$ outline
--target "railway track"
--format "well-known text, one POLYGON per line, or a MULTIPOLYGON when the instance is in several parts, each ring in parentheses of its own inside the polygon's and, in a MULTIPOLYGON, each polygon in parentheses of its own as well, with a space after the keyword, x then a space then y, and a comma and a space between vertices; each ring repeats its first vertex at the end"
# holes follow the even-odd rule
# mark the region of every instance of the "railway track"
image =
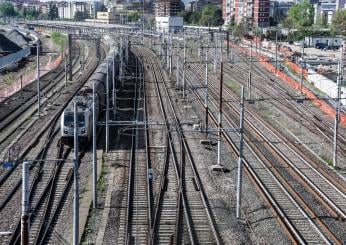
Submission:
MULTIPOLYGON (((280 202, 275 205, 283 208, 287 211, 283 213, 283 209, 278 208, 277 213, 280 217, 280 213, 289 217, 288 221, 292 223, 287 225, 286 226, 285 230, 290 231, 289 226, 296 227, 294 232, 288 232, 291 234, 291 238, 297 239, 304 242, 313 242, 314 240, 322 239, 318 242, 330 242, 329 238, 323 234, 318 226, 312 222, 312 218, 316 219, 312 213, 311 217, 303 210, 307 208, 306 204, 300 207, 298 203, 294 201, 291 194, 287 194, 286 192, 287 185, 280 184, 279 179, 269 170, 273 166, 267 166, 262 159, 262 165, 256 165, 252 162, 245 162, 245 165, 253 180, 262 181, 262 184, 258 183, 258 186, 263 185, 261 186, 268 188, 262 190, 263 193, 267 192, 268 194, 267 200, 269 200, 271 195, 276 198, 272 201, 280 202), (292 218, 294 214, 298 218, 297 210, 300 210, 300 220, 292 218), (314 231, 306 232, 306 231, 309 226, 314 231), (288 204, 289 204, 293 205, 289 209, 288 204), (303 220, 307 221, 303 226, 303 220), (311 236, 314 232, 315 236, 311 236), (295 232, 297 234, 292 236, 295 232), (266 171, 263 170, 265 167, 266 171), (281 201, 285 200, 284 203, 281 201), (296 235, 300 233, 300 235, 296 235)), ((214 101, 218 99, 217 87, 211 83, 210 85, 213 90, 214 98, 210 100, 214 107, 214 112, 217 112, 217 106, 214 101)), ((237 122, 233 121, 237 119, 231 120, 229 116, 231 112, 225 109, 224 108, 226 122, 232 127, 237 127, 237 122)), ((337 238, 335 238, 321 222, 317 222, 331 238, 333 241, 340 242, 337 238)), ((199 99, 200 104, 204 107, 203 96, 200 92, 192 91, 199 99)), ((195 80, 194 76, 190 73, 187 74, 191 86, 195 80)), ((226 140, 229 144, 233 144, 230 136, 224 133, 223 133, 226 140)), ((194 74, 197 72, 201 78, 203 77, 202 72, 195 68, 194 74)), ((235 101, 235 98, 229 98, 229 93, 225 100, 235 101)), ((238 111, 238 109, 232 106, 232 114, 238 111)), ((215 124, 217 122, 215 116, 211 115, 211 116, 215 124)), ((255 155, 259 156, 259 151, 252 150, 255 155)), ((250 119, 246 122, 250 125, 254 122, 250 119)), ((266 164, 271 163, 270 159, 266 159, 266 164)), ((315 175, 315 181, 320 180, 320 175, 317 179, 315 175)), ((227 103, 227 107, 231 107, 231 103, 227 103)), ((264 142, 271 142, 266 138, 264 142)), ((329 186, 329 188, 335 188, 335 186, 329 186)), ((216 85, 216 80, 212 82, 216 85)), ((251 140, 246 143, 249 145, 251 140)), ((313 170, 310 166, 311 172, 313 170)), ((235 145, 233 149, 236 149, 235 145)), ((283 223, 282 219, 280 222, 283 223)))
POLYGON ((160 67, 157 59, 153 58, 153 53, 146 49, 138 52, 145 60, 154 72, 153 76, 155 79, 156 88, 160 103, 161 113, 166 122, 166 129, 168 133, 168 149, 163 169, 162 183, 160 183, 161 189, 156 202, 156 206, 152 237, 154 243, 158 241, 166 242, 167 244, 176 243, 180 244, 185 243, 198 244, 203 243, 208 244, 220 244, 221 242, 207 198, 196 168, 193 158, 175 108, 173 102, 174 96, 167 86, 165 77, 160 67), (169 131, 173 129, 168 125, 175 125, 174 128, 177 132, 174 136, 169 131), (177 188, 178 188, 178 193, 173 194, 177 188), (172 172, 174 166, 175 175, 172 172), (173 198, 167 194, 171 193, 173 198), (170 163, 171 158, 173 166, 170 163), (167 184, 171 188, 169 190, 167 184))
MULTIPOLYGON (((7 109, 13 109, 13 111, 4 115, 0 121, 0 132, 2 132, 0 135, 0 146, 3 152, 2 157, 5 157, 6 149, 8 149, 15 144, 17 140, 21 138, 35 123, 39 118, 32 118, 37 112, 37 100, 36 91, 31 91, 31 96, 25 98, 22 105, 18 107, 13 107, 7 104, 7 109)), ((41 92, 42 99, 41 100, 41 112, 46 109, 49 110, 49 107, 54 103, 53 101, 66 89, 64 83, 64 72, 60 71, 53 79, 54 80, 43 79, 43 84, 41 92)), ((79 59, 79 52, 76 57, 73 61, 73 77, 75 80, 78 76, 81 68, 77 62, 79 59)), ((33 86, 33 83, 28 86, 33 86)), ((26 90, 28 88, 23 88, 26 90)), ((91 61, 89 59, 87 61, 91 61)))
MULTIPOLYGON (((149 240, 148 234, 150 229, 149 212, 147 177, 147 150, 145 140, 145 128, 142 126, 133 125, 126 129, 126 134, 130 134, 130 154, 129 167, 127 173, 128 177, 126 181, 127 188, 124 194, 122 204, 125 208, 121 210, 118 232, 117 243, 120 244, 133 244, 138 243, 143 244, 147 244, 149 240)), ((127 92, 126 98, 131 98, 133 110, 132 119, 134 121, 140 121, 145 120, 144 91, 144 85, 142 80, 137 78, 142 74, 138 65, 138 61, 133 55, 129 64, 134 69, 135 78, 123 85, 122 90, 127 92)))
MULTIPOLYGON (((321 115, 315 112, 304 103, 300 103, 301 96, 292 94, 286 91, 281 85, 274 81, 272 77, 269 82, 267 78, 263 77, 263 71, 255 65, 253 65, 252 84, 252 93, 255 93, 262 101, 271 100, 276 100, 274 106, 278 107, 282 111, 286 112, 293 120, 300 124, 302 124, 312 133, 317 135, 316 131, 317 129, 318 134, 323 136, 329 143, 333 143, 333 138, 334 126, 322 119, 321 115)), ((238 82, 244 86, 247 86, 249 67, 233 64, 232 65, 227 63, 224 67, 227 75, 231 78, 235 78, 237 82, 238 82)), ((339 154, 343 157, 345 157, 346 147, 345 149, 346 140, 345 136, 340 131, 338 147, 340 149, 339 154)), ((244 57, 238 56, 244 59, 242 65, 248 64, 244 57)))
MULTIPOLYGON (((1 202, 1 209, 2 215, 6 215, 3 212, 11 210, 8 206, 15 201, 21 181, 21 167, 18 163, 23 159, 41 159, 41 161, 35 161, 35 167, 31 167, 30 174, 32 177, 30 184, 30 201, 33 208, 30 222, 32 226, 32 231, 30 234, 30 241, 36 244, 45 244, 53 231, 54 224, 65 201, 71 182, 71 165, 66 165, 64 160, 69 156, 70 149, 63 150, 59 143, 60 114, 68 103, 83 85, 93 72, 97 66, 96 62, 87 67, 90 69, 79 79, 80 81, 73 86, 72 91, 53 115, 46 123, 41 132, 37 134, 37 138, 34 138, 15 166, 11 171, 2 176, 0 190, 8 194, 1 202), (46 155, 51 156, 56 154, 56 159, 61 159, 51 163, 45 163, 46 155), (36 155, 35 156, 35 152, 40 152, 36 155)), ((18 219, 11 237, 8 243, 13 244, 17 244, 20 238, 20 219, 18 219)), ((17 209, 15 216, 11 219, 17 218, 20 214, 17 209)))

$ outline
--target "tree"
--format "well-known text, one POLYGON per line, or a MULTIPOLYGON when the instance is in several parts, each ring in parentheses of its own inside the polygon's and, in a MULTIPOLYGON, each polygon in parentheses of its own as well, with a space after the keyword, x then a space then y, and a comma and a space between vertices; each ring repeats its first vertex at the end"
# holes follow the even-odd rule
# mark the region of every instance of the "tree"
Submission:
POLYGON ((34 19, 38 18, 39 14, 40 14, 37 10, 33 9, 28 9, 24 8, 22 12, 22 16, 25 18, 30 19, 34 19))
POLYGON ((337 10, 334 15, 332 19, 331 28, 332 35, 333 34, 341 34, 345 35, 346 31, 346 9, 341 9, 343 10, 337 10))
POLYGON ((248 29, 247 25, 243 22, 242 22, 237 25, 235 25, 233 33, 233 35, 240 38, 244 36, 244 34, 248 32, 248 30, 246 29, 248 29))
POLYGON ((209 26, 217 26, 222 25, 222 12, 220 8, 215 5, 213 5, 209 4, 203 8, 199 22, 200 25, 209 26))
POLYGON ((16 16, 18 14, 15 10, 13 6, 10 2, 4 2, 0 4, 0 12, 2 15, 3 16, 16 16))
POLYGON ((128 21, 131 22, 136 22, 140 19, 140 15, 138 11, 134 10, 136 11, 129 11, 128 16, 128 21))
POLYGON ((185 23, 190 23, 190 18, 192 14, 192 12, 190 12, 183 10, 184 11, 180 11, 177 15, 180 17, 183 17, 185 23))
POLYGON ((58 18, 59 17, 58 13, 58 9, 57 6, 52 4, 52 5, 49 6, 48 17, 48 19, 53 20, 58 18))
POLYGON ((288 17, 292 22, 294 27, 298 29, 299 30, 303 31, 305 30, 313 24, 314 16, 314 8, 312 4, 310 4, 308 0, 304 0, 301 2, 291 7, 288 13, 288 17))
POLYGON ((88 18, 89 16, 88 12, 85 10, 83 11, 76 11, 74 16, 74 20, 77 21, 82 21, 88 18))

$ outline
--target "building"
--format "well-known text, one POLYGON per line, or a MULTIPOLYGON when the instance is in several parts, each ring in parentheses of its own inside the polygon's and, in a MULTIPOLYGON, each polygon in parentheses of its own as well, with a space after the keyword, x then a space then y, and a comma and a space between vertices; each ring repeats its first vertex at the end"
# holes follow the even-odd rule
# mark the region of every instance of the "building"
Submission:
POLYGON ((332 18, 334 14, 338 9, 342 9, 345 8, 345 0, 318 0, 320 1, 316 1, 313 3, 315 12, 314 18, 314 22, 316 22, 318 17, 319 18, 321 17, 326 19, 327 24, 331 24, 332 18))
POLYGON ((288 16, 288 12, 289 10, 294 4, 293 2, 279 1, 274 0, 270 0, 270 4, 269 15, 273 20, 276 24, 277 23, 284 19, 288 16))
POLYGON ((177 15, 180 11, 184 9, 184 7, 183 3, 179 0, 157 0, 155 6, 155 16, 158 17, 162 17, 177 16, 177 15))
POLYGON ((183 27, 183 17, 178 17, 177 15, 180 11, 184 9, 184 7, 183 3, 179 0, 157 0, 155 6, 155 14, 156 30, 159 32, 175 32, 180 31, 183 27))
POLYGON ((44 3, 49 4, 49 6, 55 5, 58 9, 58 14, 59 18, 64 19, 73 19, 77 11, 84 12, 91 18, 96 18, 96 14, 100 9, 102 4, 102 0, 80 0, 76 1, 68 0, 40 0, 40 2, 44 3))
POLYGON ((234 22, 238 24, 242 22, 247 23, 251 26, 258 27, 269 27, 269 6, 270 8, 269 0, 222 0, 222 9, 224 22, 227 26, 234 17, 234 22))
POLYGON ((213 5, 217 5, 221 7, 222 3, 222 0, 194 0, 196 1, 192 1, 187 4, 185 10, 191 12, 201 11, 205 6, 210 4, 213 5))

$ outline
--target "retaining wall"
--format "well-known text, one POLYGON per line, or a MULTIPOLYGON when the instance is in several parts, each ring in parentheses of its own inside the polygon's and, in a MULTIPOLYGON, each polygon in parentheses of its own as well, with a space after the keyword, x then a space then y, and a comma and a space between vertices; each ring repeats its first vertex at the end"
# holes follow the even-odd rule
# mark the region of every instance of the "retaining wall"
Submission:
MULTIPOLYGON (((19 79, 7 87, 1 90, 0 91, 0 101, 4 100, 7 96, 8 97, 17 92, 29 84, 35 81, 37 76, 35 70, 34 72, 28 75, 22 77, 22 83, 21 85, 21 80, 19 79)), ((49 61, 45 66, 41 66, 40 69, 40 77, 44 76, 46 74, 52 70, 56 69, 61 63, 62 61, 62 57, 61 55, 54 61, 49 61)))

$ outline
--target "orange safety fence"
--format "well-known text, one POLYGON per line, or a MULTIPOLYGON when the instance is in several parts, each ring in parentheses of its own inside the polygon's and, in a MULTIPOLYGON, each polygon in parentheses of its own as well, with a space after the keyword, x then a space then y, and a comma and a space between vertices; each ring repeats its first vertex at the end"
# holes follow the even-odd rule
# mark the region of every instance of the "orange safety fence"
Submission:
MULTIPOLYGON (((286 59, 285 63, 291 70, 298 74, 301 74, 302 72, 301 66, 300 68, 297 64, 296 64, 291 61, 287 60, 286 59)), ((303 73, 305 78, 307 78, 308 72, 306 69, 303 69, 303 73)))
MULTIPOLYGON (((0 101, 1 101, 17 92, 34 81, 36 80, 36 71, 35 69, 32 73, 23 75, 21 80, 19 77, 18 80, 12 83, 8 86, 0 90, 0 101)), ((49 60, 49 62, 43 67, 41 67, 40 72, 40 77, 44 76, 46 74, 52 70, 56 69, 61 63, 62 61, 62 56, 60 55, 57 59, 53 61, 49 60)))
MULTIPOLYGON (((312 91, 307 88, 303 86, 302 91, 306 96, 308 98, 312 100, 313 104, 319 107, 325 113, 329 116, 331 117, 335 117, 335 108, 334 108, 326 102, 325 101, 318 98, 312 91)), ((300 88, 300 83, 288 76, 283 72, 279 70, 277 70, 276 75, 282 79, 282 80, 287 82, 290 86, 297 90, 301 89, 300 88)), ((262 54, 258 54, 257 57, 259 58, 260 64, 262 64, 266 70, 270 72, 275 73, 275 66, 268 62, 267 63, 268 57, 262 54)), ((231 47, 237 48, 242 51, 241 52, 250 54, 250 51, 245 48, 239 46, 235 44, 231 43, 231 47)), ((340 124, 341 124, 346 127, 346 114, 344 113, 340 113, 340 124)), ((301 68, 292 62, 290 62, 290 68, 293 70, 298 68, 301 73, 301 68)), ((252 56, 257 56, 255 52, 252 52, 252 56)), ((303 73, 307 75, 307 71, 303 73)))

